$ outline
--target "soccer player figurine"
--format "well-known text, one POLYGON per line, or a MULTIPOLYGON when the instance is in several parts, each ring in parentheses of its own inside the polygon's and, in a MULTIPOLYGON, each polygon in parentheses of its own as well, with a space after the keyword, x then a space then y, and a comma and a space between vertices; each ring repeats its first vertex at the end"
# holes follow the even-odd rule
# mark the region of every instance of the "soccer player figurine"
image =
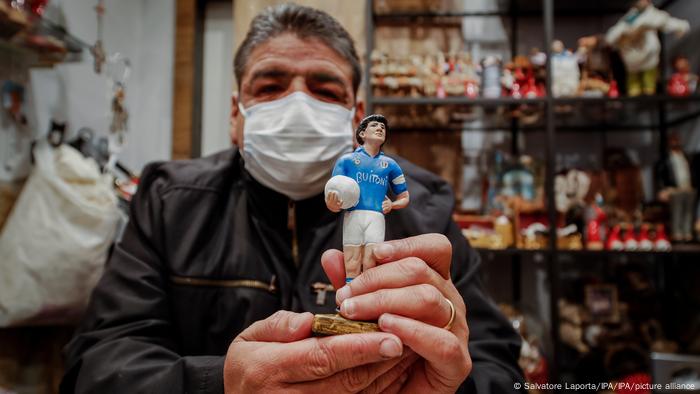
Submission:
MULTIPOLYGON (((359 198, 356 205, 346 208, 342 205, 348 198, 347 194, 333 188, 333 177, 327 186, 326 205, 332 212, 338 212, 342 209, 346 209, 343 225, 343 251, 345 256, 346 282, 349 282, 363 271, 376 266, 372 251, 376 244, 384 241, 385 229, 385 215, 393 210, 406 207, 409 202, 409 195, 402 170, 394 160, 384 155, 381 149, 385 141, 388 128, 386 117, 374 114, 363 119, 356 131, 356 137, 360 146, 353 152, 342 156, 336 163, 332 174, 334 178, 338 176, 347 177, 356 182, 359 188, 359 198), (387 195, 389 187, 396 196, 396 200, 392 201, 387 195)), ((349 193, 351 198, 353 193, 349 193)))
MULTIPOLYGON (((373 246, 384 241, 385 231, 385 215, 393 210, 405 208, 409 202, 409 194, 403 172, 395 160, 384 155, 381 149, 385 142, 388 129, 388 123, 384 115, 372 114, 362 120, 356 131, 356 138, 360 146, 353 152, 341 156, 336 162, 332 175, 325 188, 325 201, 328 209, 334 212, 345 210, 343 225, 343 248, 347 284, 363 271, 374 267, 376 263, 373 253, 373 246), (389 188, 397 198, 393 202, 387 195, 389 188)), ((368 330, 364 325, 375 325, 363 322, 337 323, 337 318, 326 321, 325 327, 317 327, 316 320, 313 328, 316 333, 326 334, 360 332, 368 330)), ((325 324, 317 319, 319 325, 325 324)))

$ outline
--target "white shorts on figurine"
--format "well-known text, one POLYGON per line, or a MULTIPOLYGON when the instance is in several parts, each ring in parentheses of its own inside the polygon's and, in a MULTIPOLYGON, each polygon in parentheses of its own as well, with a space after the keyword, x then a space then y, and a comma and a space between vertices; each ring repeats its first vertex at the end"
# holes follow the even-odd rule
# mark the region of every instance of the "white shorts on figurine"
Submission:
POLYGON ((383 214, 379 212, 367 210, 356 210, 352 211, 348 211, 344 214, 343 229, 343 245, 362 245, 372 243, 380 243, 384 241, 385 233, 385 219, 383 214))

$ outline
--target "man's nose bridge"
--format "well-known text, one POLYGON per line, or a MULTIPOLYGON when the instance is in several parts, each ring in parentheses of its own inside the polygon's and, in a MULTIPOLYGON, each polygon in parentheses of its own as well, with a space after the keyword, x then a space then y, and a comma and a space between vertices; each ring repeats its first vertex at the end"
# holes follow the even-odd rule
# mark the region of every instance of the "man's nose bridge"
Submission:
POLYGON ((303 92, 307 94, 311 95, 311 93, 306 83, 306 78, 302 75, 297 75, 292 78, 292 79, 289 87, 292 93, 293 92, 303 92))

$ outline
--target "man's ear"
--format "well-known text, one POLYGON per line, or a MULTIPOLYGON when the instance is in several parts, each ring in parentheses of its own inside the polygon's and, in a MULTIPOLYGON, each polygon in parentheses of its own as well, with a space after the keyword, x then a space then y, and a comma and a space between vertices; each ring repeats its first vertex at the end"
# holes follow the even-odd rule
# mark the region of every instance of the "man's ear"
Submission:
POLYGON ((353 141, 355 149, 358 145, 359 147, 359 143, 356 139, 356 135, 355 131, 359 125, 361 121, 365 116, 365 104, 363 100, 358 100, 355 107, 355 113, 352 121, 353 135, 353 141))
POLYGON ((358 100, 355 106, 355 113, 352 122, 353 126, 353 130, 357 130, 356 129, 359 125, 361 121, 365 116, 365 104, 363 100, 358 100))
POLYGON ((230 134, 231 142, 238 147, 242 147, 243 141, 243 118, 238 107, 238 94, 234 92, 231 97, 230 127, 230 134))

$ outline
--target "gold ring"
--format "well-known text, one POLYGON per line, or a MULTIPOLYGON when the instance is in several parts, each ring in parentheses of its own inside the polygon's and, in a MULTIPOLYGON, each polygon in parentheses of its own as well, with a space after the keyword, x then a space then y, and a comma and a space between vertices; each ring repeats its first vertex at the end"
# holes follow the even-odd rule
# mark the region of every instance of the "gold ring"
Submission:
POLYGON ((454 321, 456 313, 455 307, 454 306, 452 302, 447 298, 445 298, 451 309, 451 314, 450 318, 448 322, 443 328, 443 329, 450 330, 454 321))

